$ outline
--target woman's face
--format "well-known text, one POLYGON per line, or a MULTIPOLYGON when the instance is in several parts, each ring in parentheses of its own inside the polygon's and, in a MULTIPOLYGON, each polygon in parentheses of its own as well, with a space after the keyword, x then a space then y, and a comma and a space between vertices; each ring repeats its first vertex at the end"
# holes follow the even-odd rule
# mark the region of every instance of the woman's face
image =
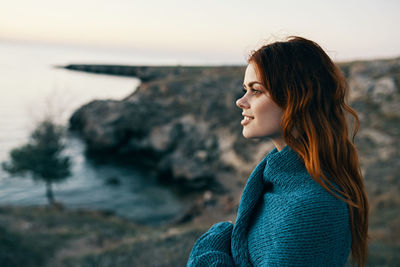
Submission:
POLYGON ((242 133, 245 138, 254 138, 267 137, 273 139, 281 139, 281 119, 284 111, 271 99, 269 94, 258 77, 256 71, 254 64, 250 63, 246 68, 244 80, 244 95, 236 101, 236 105, 243 110, 242 114, 244 118, 241 122, 243 129, 242 133))

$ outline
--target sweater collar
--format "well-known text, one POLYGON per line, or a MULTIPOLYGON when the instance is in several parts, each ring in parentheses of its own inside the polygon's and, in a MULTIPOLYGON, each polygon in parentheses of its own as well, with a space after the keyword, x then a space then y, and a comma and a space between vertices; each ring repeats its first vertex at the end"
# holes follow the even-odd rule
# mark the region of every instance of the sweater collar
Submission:
POLYGON ((265 165, 263 173, 263 179, 264 183, 272 183, 275 189, 290 189, 304 182, 301 178, 299 179, 297 173, 304 172, 305 168, 302 158, 287 144, 281 151, 278 151, 276 147, 266 156, 265 161, 265 165), (289 179, 295 177, 297 179, 289 179))
POLYGON ((231 241, 231 251, 235 262, 239 266, 250 266, 247 244, 247 229, 251 215, 259 199, 263 194, 266 183, 271 182, 275 185, 283 187, 284 186, 290 186, 294 183, 286 178, 289 176, 281 174, 290 174, 294 172, 300 171, 303 166, 301 159, 296 152, 287 145, 279 152, 276 147, 264 157, 264 158, 256 167, 251 174, 247 182, 242 195, 235 224, 232 232, 231 241))

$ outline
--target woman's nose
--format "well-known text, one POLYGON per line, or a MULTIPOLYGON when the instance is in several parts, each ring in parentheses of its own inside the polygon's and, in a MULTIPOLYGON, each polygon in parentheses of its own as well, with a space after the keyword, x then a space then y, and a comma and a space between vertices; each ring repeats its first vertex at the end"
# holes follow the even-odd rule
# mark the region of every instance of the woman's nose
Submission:
POLYGON ((248 103, 245 101, 244 97, 242 97, 236 100, 236 105, 240 108, 244 109, 249 107, 248 103))

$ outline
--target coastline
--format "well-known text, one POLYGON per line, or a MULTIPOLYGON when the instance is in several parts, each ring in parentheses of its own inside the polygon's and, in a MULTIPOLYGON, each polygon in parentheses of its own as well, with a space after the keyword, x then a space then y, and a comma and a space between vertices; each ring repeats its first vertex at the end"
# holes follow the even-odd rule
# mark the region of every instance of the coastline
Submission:
MULTIPOLYGON (((232 109, 231 101, 237 96, 240 85, 242 67, 167 67, 142 66, 134 71, 141 71, 143 80, 137 91, 120 101, 94 101, 80 108, 77 112, 75 124, 77 131, 97 153, 113 150, 124 155, 133 155, 133 162, 137 160, 134 150, 146 148, 148 155, 154 156, 150 163, 156 173, 161 170, 160 181, 168 182, 173 181, 177 186, 185 181, 198 185, 197 179, 203 179, 211 168, 214 178, 221 186, 219 190, 200 186, 184 196, 183 201, 191 202, 191 207, 176 223, 157 227, 139 225, 110 214, 105 214, 98 211, 80 211, 54 210, 43 207, 0 207, 0 230, 10 243, 2 244, 15 260, 22 260, 22 255, 45 266, 64 266, 108 263, 112 265, 123 262, 121 266, 129 266, 133 264, 152 266, 169 265, 184 265, 195 240, 211 226, 219 221, 235 221, 237 209, 245 183, 253 167, 272 148, 271 144, 243 140, 237 115, 232 109), (164 125, 161 119, 144 126, 147 131, 135 132, 135 124, 142 121, 145 113, 164 115, 171 107, 172 113, 167 115, 164 125), (223 101, 203 106, 205 96, 223 101), (19 242, 21 250, 13 250, 14 242, 19 242), (193 96, 190 102, 180 96, 193 96), (152 105, 158 107, 150 110, 144 108, 152 105), (141 139, 137 139, 132 133, 139 133, 141 139), (168 178, 165 170, 173 171, 168 178), (125 142, 120 147, 121 135, 125 142), (103 133, 116 133, 109 137, 103 133), (224 88, 222 93, 214 89, 224 88), (190 162, 194 162, 189 168, 185 168, 190 162), (174 138, 180 138, 178 143, 174 142, 174 138), (98 117, 98 110, 104 112, 98 117), (90 131, 96 126, 97 132, 90 131), (177 122, 168 118, 178 118, 177 122), (90 132, 90 136, 85 136, 85 132, 90 132), (205 142, 196 143, 197 139, 205 142), (40 241, 35 244, 32 240, 40 241)), ((362 126, 356 140, 371 206, 370 232, 372 237, 369 264, 389 265, 399 263, 399 216, 393 212, 400 206, 400 198, 396 190, 400 181, 393 176, 397 173, 400 140, 399 93, 400 58, 394 60, 351 62, 340 65, 349 82, 351 106, 357 110, 362 126)))

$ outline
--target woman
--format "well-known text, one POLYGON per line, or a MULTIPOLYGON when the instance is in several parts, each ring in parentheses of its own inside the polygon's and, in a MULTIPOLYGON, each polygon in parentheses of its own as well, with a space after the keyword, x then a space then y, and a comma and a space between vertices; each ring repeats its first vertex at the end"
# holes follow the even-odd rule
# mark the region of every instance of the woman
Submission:
POLYGON ((345 103, 349 88, 342 73, 317 43, 304 38, 293 36, 286 41, 268 44, 253 52, 249 58, 244 80, 244 94, 236 103, 243 111, 243 137, 248 138, 266 138, 272 141, 275 146, 255 168, 249 178, 244 189, 239 207, 235 225, 229 222, 220 222, 214 225, 198 239, 192 249, 186 266, 344 266, 350 253, 353 262, 360 266, 365 266, 367 257, 368 221, 369 206, 355 146, 354 139, 359 127, 359 122, 356 112, 345 103), (348 135, 346 112, 354 117, 356 126, 351 141, 348 135))

